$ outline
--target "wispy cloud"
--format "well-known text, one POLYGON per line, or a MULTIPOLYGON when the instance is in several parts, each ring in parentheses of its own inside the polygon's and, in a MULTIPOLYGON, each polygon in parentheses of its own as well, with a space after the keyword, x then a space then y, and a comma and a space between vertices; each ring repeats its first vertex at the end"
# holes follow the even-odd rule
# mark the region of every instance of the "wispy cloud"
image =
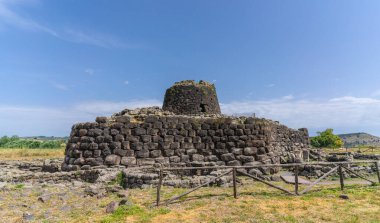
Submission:
POLYGON ((17 13, 11 9, 11 6, 16 4, 20 5, 31 4, 27 1, 16 0, 12 1, 6 0, 0 0, 0 24, 5 24, 9 26, 28 31, 41 32, 48 34, 56 38, 66 41, 80 44, 84 44, 96 46, 104 48, 119 48, 123 49, 140 48, 142 45, 134 44, 128 44, 111 35, 106 35, 101 33, 95 32, 86 32, 81 30, 69 29, 62 29, 64 30, 58 28, 54 29, 37 21, 32 18, 26 16, 22 16, 17 13))
POLYGON ((130 82, 127 80, 125 81, 124 82, 125 85, 129 85, 130 82))
POLYGON ((17 14, 13 11, 10 9, 8 5, 13 4, 19 4, 24 2, 22 1, 6 1, 2 0, 1 2, 0 0, 0 14, 1 22, 5 23, 5 24, 19 28, 24 30, 35 31, 40 31, 46 33, 55 37, 59 37, 59 36, 56 31, 53 30, 33 20, 34 19, 24 17, 17 14))
POLYGON ((268 84, 267 87, 270 88, 274 87, 276 85, 272 83, 270 84, 268 84))
POLYGON ((65 91, 69 90, 69 88, 65 85, 61 83, 51 82, 52 86, 57 89, 65 91))
POLYGON ((109 48, 134 48, 137 46, 133 45, 128 45, 120 40, 112 36, 98 33, 87 33, 83 31, 70 29, 67 29, 63 38, 64 38, 69 41, 79 43, 98 46, 98 47, 109 48))

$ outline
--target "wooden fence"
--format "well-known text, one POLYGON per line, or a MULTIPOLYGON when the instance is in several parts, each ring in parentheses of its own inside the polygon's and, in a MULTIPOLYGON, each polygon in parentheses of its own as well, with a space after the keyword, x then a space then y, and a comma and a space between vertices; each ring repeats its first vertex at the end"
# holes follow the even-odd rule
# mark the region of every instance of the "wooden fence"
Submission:
POLYGON ((159 168, 159 181, 157 187, 156 202, 156 206, 161 205, 161 188, 162 188, 164 172, 174 171, 195 170, 223 169, 228 170, 213 179, 177 196, 171 198, 164 202, 165 206, 197 190, 214 182, 222 177, 232 173, 233 189, 233 195, 235 199, 238 196, 237 189, 237 174, 239 174, 251 178, 256 181, 263 183, 270 187, 277 189, 287 194, 294 196, 298 196, 306 193, 328 176, 335 172, 338 172, 340 181, 340 187, 342 191, 344 188, 344 181, 343 172, 344 170, 353 174, 362 179, 374 184, 375 182, 350 169, 350 164, 374 164, 378 181, 380 184, 380 179, 379 162, 372 160, 362 160, 364 161, 341 162, 316 162, 300 163, 278 164, 264 164, 249 166, 221 166, 199 167, 186 167, 164 168, 159 168), (252 175, 240 170, 245 169, 259 168, 261 167, 294 167, 294 175, 295 179, 294 186, 294 192, 252 175), (316 165, 333 166, 332 169, 313 182, 303 190, 299 192, 299 172, 300 166, 304 166, 306 165, 311 166, 316 165))

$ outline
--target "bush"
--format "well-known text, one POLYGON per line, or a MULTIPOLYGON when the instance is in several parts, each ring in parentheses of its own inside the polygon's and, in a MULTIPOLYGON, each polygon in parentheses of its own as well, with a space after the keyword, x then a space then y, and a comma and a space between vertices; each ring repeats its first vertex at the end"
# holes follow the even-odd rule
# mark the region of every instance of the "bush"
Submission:
POLYGON ((311 145, 318 148, 324 148, 322 147, 329 148, 341 148, 344 144, 342 140, 339 136, 333 134, 333 129, 326 129, 326 130, 322 132, 318 132, 318 136, 314 137, 311 137, 311 145))

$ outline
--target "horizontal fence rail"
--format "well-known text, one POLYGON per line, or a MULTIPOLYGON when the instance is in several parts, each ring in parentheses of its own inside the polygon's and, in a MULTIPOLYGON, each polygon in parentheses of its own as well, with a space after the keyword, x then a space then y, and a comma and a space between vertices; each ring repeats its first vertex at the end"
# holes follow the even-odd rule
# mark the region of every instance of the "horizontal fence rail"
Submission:
POLYGON ((263 183, 268 186, 294 196, 301 195, 306 193, 328 176, 335 172, 338 172, 341 190, 344 190, 344 179, 343 172, 344 170, 353 174, 362 179, 372 183, 376 183, 372 180, 370 180, 363 176, 355 172, 348 167, 351 164, 375 164, 375 169, 379 184, 380 182, 379 160, 363 160, 359 161, 331 162, 311 162, 299 163, 277 164, 262 164, 247 166, 217 166, 195 167, 171 167, 156 169, 159 173, 159 179, 157 189, 156 206, 161 205, 161 192, 164 172, 187 170, 195 170, 226 169, 229 170, 217 176, 213 179, 179 195, 175 196, 164 202, 165 206, 178 199, 214 182, 222 177, 232 173, 233 193, 234 198, 237 198, 237 173, 250 178, 256 181, 263 183), (264 180, 256 176, 241 171, 238 169, 246 169, 259 168, 262 167, 294 167, 294 175, 295 179, 294 186, 294 193, 286 189, 264 180), (331 170, 327 172, 319 178, 306 187, 303 191, 299 192, 299 166, 314 166, 316 165, 334 166, 331 170))

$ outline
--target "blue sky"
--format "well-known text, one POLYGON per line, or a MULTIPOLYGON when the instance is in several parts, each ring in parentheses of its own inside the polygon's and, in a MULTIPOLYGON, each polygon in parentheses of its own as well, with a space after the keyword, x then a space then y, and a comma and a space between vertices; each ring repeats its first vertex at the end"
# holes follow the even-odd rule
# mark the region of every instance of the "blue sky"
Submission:
POLYGON ((162 104, 165 89, 175 82, 186 79, 198 80, 203 79, 215 83, 223 112, 227 114, 256 114, 261 117, 273 119, 294 128, 307 127, 312 134, 329 127, 334 128, 337 133, 364 132, 380 135, 380 8, 380 1, 374 0, 353 1, 347 0, 323 1, 311 0, 231 1, 215 0, 183 1, 71 0, 59 1, 37 0, 0 0, 0 135, 68 135, 73 123, 92 120, 99 115, 109 115, 126 107, 138 107, 162 104))

